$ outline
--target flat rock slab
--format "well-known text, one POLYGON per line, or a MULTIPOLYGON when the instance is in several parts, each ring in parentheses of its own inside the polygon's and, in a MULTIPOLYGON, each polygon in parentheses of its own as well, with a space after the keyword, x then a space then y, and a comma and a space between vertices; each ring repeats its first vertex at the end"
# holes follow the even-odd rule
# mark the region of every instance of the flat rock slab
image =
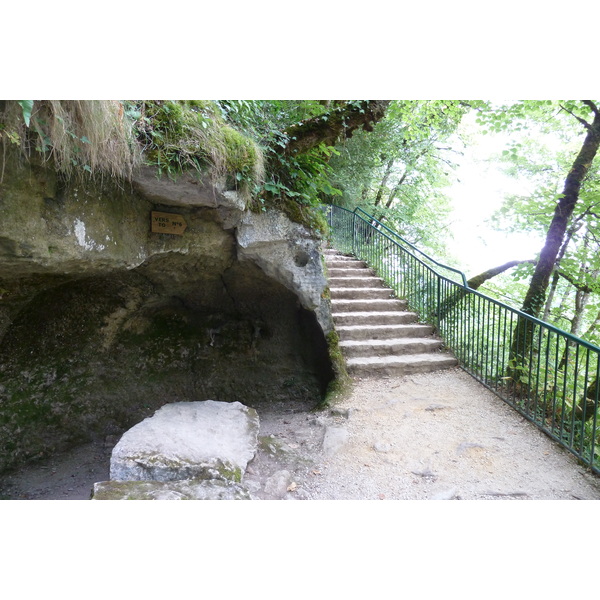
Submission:
POLYGON ((165 405, 154 414, 125 433, 112 451, 110 466, 110 479, 117 481, 152 481, 159 482, 194 479, 218 479, 240 482, 249 461, 254 457, 258 444, 259 417, 255 410, 236 402, 229 403, 208 400, 195 402, 180 402, 165 405))
POLYGON ((249 491, 238 483, 220 480, 211 480, 193 479, 189 480, 167 482, 149 481, 110 481, 95 483, 91 500, 253 500, 249 491))

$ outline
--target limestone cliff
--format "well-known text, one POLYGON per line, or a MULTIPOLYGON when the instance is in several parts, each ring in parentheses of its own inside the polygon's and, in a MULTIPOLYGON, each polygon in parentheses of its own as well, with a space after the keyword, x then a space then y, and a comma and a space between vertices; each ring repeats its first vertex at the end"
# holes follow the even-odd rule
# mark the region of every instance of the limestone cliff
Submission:
POLYGON ((167 402, 201 400, 239 401, 251 405, 278 399, 314 406, 322 397, 333 373, 325 336, 332 329, 329 302, 323 299, 327 285, 319 251, 320 241, 307 229, 275 211, 248 212, 241 197, 221 186, 204 184, 192 176, 183 175, 176 181, 158 179, 154 170, 139 170, 131 183, 118 184, 112 179, 78 182, 61 178, 54 170, 14 157, 6 168, 0 190, 0 470, 98 436, 124 431, 167 402), (152 211, 181 216, 186 225, 182 235, 152 232, 152 211))

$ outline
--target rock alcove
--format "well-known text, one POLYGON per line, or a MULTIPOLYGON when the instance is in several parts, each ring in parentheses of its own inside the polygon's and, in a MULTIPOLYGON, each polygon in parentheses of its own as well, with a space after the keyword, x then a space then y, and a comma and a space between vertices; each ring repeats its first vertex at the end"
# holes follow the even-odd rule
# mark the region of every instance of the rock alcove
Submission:
POLYGON ((132 182, 118 186, 109 181, 82 182, 62 181, 53 170, 15 158, 13 168, 6 168, 0 192, 0 471, 94 438, 121 433, 168 402, 207 400, 236 401, 255 407, 271 402, 292 402, 308 409, 319 403, 334 375, 325 337, 331 329, 330 303, 323 299, 326 285, 317 238, 307 229, 276 211, 248 212, 241 197, 217 184, 206 184, 187 174, 174 181, 158 178, 152 169, 141 170, 132 182), (163 234, 150 231, 153 210, 181 216, 187 226, 183 235, 163 234))

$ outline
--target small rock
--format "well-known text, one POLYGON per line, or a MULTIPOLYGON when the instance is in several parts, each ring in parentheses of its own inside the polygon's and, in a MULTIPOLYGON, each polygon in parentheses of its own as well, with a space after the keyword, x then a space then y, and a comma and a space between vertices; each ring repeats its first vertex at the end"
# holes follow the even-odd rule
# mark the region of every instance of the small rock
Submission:
POLYGON ((337 416, 349 419, 352 409, 348 408, 332 408, 329 413, 333 416, 337 416))
POLYGON ((484 446, 480 444, 476 443, 466 442, 462 442, 457 448, 457 453, 461 454, 462 453, 466 450, 472 449, 475 448, 484 449, 484 446))
POLYGON ((264 493, 275 498, 282 498, 285 496, 292 481, 290 472, 286 470, 281 470, 276 472, 266 480, 264 487, 264 493))
POLYGON ((118 443, 119 439, 120 439, 118 435, 109 435, 105 437, 104 445, 104 449, 107 450, 112 450, 113 447, 118 443))
POLYGON ((322 445, 325 455, 330 456, 339 451, 347 442, 349 438, 349 433, 345 428, 335 427, 327 427, 325 433, 322 445))
POLYGON ((298 488, 295 493, 295 498, 299 500, 308 500, 310 499, 310 495, 307 490, 306 490, 302 488, 298 488))
POLYGON ((435 480, 438 477, 431 470, 427 469, 428 470, 420 471, 411 471, 413 474, 421 477, 435 480))

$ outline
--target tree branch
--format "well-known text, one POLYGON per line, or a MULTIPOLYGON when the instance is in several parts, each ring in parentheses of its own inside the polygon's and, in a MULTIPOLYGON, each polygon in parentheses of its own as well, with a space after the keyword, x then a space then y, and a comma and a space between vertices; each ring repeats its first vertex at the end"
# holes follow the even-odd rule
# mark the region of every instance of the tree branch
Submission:
POLYGON ((598 287, 591 287, 587 285, 579 283, 570 275, 563 271, 559 270, 557 272, 559 276, 563 277, 567 281, 573 285, 578 291, 585 293, 594 293, 598 291, 598 287))
POLYGON ((475 290, 488 280, 505 271, 519 264, 526 263, 535 264, 535 261, 531 259, 525 260, 514 260, 488 270, 473 277, 467 281, 467 284, 470 288, 475 290))
POLYGON ((332 147, 341 137, 350 138, 355 131, 361 127, 367 131, 371 131, 374 124, 384 117, 390 101, 361 101, 359 102, 348 102, 343 106, 335 108, 326 114, 303 121, 287 129, 285 133, 288 137, 288 141, 283 151, 285 155, 293 155, 305 153, 323 143, 332 147))
MULTIPOLYGON (((592 131, 592 125, 582 118, 576 115, 571 111, 565 107, 561 105, 560 105, 563 110, 568 113, 575 118, 581 123, 589 130, 592 131)), ((587 101, 583 101, 584 103, 587 101)))
POLYGON ((600 117, 600 109, 597 107, 595 103, 589 100, 584 100, 581 102, 587 106, 593 111, 595 115, 600 117))
MULTIPOLYGON (((475 290, 488 280, 501 273, 521 263, 530 263, 535 264, 534 260, 514 260, 488 270, 478 275, 471 278, 467 281, 468 288, 475 290)), ((441 303, 439 314, 440 318, 445 318, 459 302, 463 298, 468 294, 467 289, 459 288, 441 303)))

